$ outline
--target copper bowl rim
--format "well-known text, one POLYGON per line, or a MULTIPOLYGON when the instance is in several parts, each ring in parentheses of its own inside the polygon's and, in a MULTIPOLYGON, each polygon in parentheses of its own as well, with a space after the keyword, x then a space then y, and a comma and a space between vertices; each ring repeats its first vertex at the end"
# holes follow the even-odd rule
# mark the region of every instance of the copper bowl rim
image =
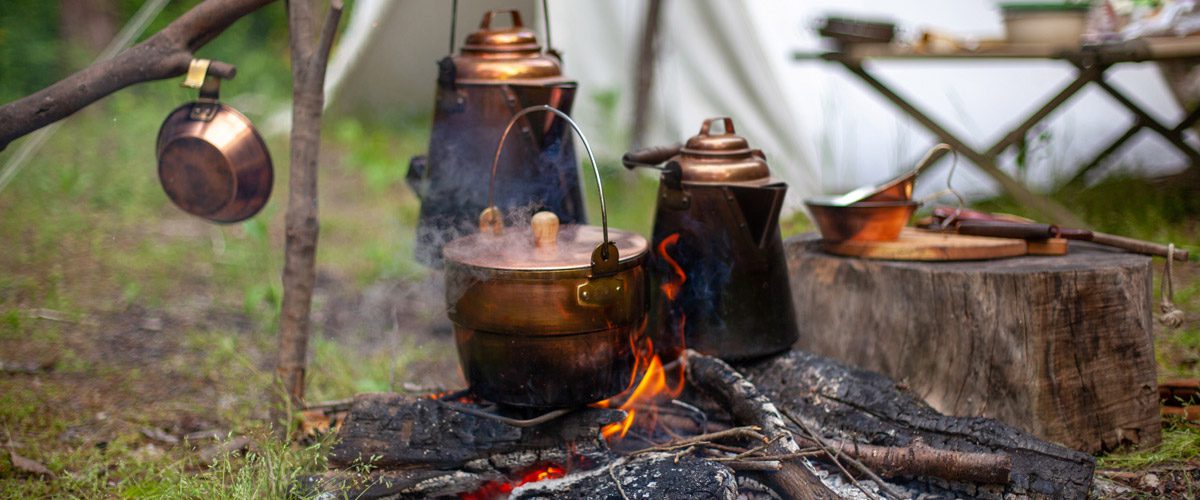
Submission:
POLYGON ((833 209, 874 208, 891 208, 905 206, 918 206, 922 205, 922 201, 912 200, 884 201, 861 201, 846 205, 838 204, 833 201, 835 197, 821 197, 805 199, 804 203, 809 206, 833 209))

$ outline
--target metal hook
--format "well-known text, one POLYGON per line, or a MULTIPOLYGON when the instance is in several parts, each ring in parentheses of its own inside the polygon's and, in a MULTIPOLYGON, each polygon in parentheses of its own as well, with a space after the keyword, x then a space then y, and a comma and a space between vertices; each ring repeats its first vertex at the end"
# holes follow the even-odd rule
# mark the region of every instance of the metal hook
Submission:
MULTIPOLYGON (((922 199, 922 203, 934 199, 945 194, 951 194, 957 199, 958 204, 954 211, 950 216, 943 219, 937 230, 946 230, 957 220, 965 206, 965 198, 952 186, 952 182, 959 160, 959 152, 955 149, 949 148, 953 156, 951 165, 946 178, 946 189, 933 194, 922 199)), ((942 145, 940 145, 929 152, 927 157, 935 151, 942 145)))

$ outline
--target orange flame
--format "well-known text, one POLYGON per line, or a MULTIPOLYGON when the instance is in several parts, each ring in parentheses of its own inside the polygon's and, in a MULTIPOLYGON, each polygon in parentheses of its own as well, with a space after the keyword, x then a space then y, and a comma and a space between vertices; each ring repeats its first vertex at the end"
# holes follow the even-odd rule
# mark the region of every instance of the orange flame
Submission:
POLYGON ((517 480, 506 482, 489 481, 485 483, 477 490, 459 495, 460 500, 491 500, 506 497, 517 487, 527 484, 552 479, 564 478, 566 472, 564 468, 551 464, 528 471, 517 480))
MULTIPOLYGON (((647 337, 645 349, 639 349, 634 345, 634 352, 637 353, 634 370, 634 378, 642 371, 641 367, 645 365, 644 373, 635 387, 613 398, 594 404, 598 407, 609 408, 618 400, 622 401, 617 408, 626 412, 626 417, 621 421, 606 425, 601 429, 601 433, 607 440, 622 439, 635 424, 645 428, 653 429, 657 422, 657 402, 664 399, 674 399, 682 393, 685 383, 683 363, 678 364, 677 383, 673 386, 669 384, 664 366, 651 341, 647 337)), ((668 254, 667 249, 678 242, 680 234, 674 233, 663 239, 656 248, 657 252, 672 269, 675 275, 668 281, 661 284, 660 288, 669 304, 673 304, 677 298, 687 277, 681 266, 668 254)), ((683 352, 683 335, 686 317, 680 310, 677 330, 680 344, 676 352, 683 352)))

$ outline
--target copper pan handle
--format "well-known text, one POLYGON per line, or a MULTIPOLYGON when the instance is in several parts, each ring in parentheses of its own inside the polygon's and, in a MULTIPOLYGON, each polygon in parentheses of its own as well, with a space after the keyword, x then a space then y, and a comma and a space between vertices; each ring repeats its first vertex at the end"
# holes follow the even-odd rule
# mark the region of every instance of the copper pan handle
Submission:
POLYGON ((619 261, 619 257, 616 245, 609 240, 606 205, 600 172, 590 144, 578 125, 569 115, 558 109, 547 105, 538 105, 523 109, 512 116, 506 126, 502 134, 493 159, 489 183, 487 207, 484 212, 493 222, 499 213, 499 209, 494 204, 494 189, 498 164, 507 138, 514 126, 520 118, 531 113, 541 111, 553 113, 557 115, 570 125, 583 144, 594 172, 600 205, 602 221, 603 241, 593 253, 592 262, 593 270, 603 270, 614 269, 619 261))

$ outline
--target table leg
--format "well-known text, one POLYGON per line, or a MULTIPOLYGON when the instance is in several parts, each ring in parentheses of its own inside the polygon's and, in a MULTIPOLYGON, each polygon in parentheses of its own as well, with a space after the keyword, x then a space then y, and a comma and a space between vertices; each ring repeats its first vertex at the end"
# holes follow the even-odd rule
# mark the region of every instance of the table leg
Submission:
POLYGON ((1014 128, 1004 137, 987 150, 985 154, 993 157, 997 156, 1010 146, 1024 139, 1029 130, 1072 97, 1087 84, 1098 80, 1108 66, 1097 65, 1086 68, 1081 68, 1076 78, 1025 120, 1014 128))
MULTIPOLYGON (((987 154, 978 152, 916 107, 908 102, 870 74, 863 68, 860 61, 842 58, 834 59, 926 128, 941 140, 952 146, 978 166, 981 170, 993 179, 1018 202, 1035 210, 1055 223, 1075 227, 1085 227, 1084 223, 1061 204, 1032 192, 1023 184, 1006 173, 997 166, 994 154, 987 154)), ((1063 97, 1055 106, 1059 105, 1067 99, 1063 97)), ((1052 108, 1043 111, 1047 115, 1052 108)))
POLYGON ((1200 164, 1200 152, 1198 152, 1184 141, 1181 131, 1176 129, 1170 129, 1158 122, 1146 112, 1102 79, 1095 82, 1112 97, 1136 115, 1143 125, 1158 133, 1170 142, 1181 152, 1188 156, 1193 165, 1200 164))
POLYGON ((1099 153, 1089 162, 1085 164, 1074 173, 1071 179, 1062 184, 1062 188, 1081 184, 1088 173, 1099 165, 1109 156, 1114 153, 1126 142, 1136 135, 1145 125, 1138 119, 1126 132, 1114 141, 1104 150, 1099 153))

